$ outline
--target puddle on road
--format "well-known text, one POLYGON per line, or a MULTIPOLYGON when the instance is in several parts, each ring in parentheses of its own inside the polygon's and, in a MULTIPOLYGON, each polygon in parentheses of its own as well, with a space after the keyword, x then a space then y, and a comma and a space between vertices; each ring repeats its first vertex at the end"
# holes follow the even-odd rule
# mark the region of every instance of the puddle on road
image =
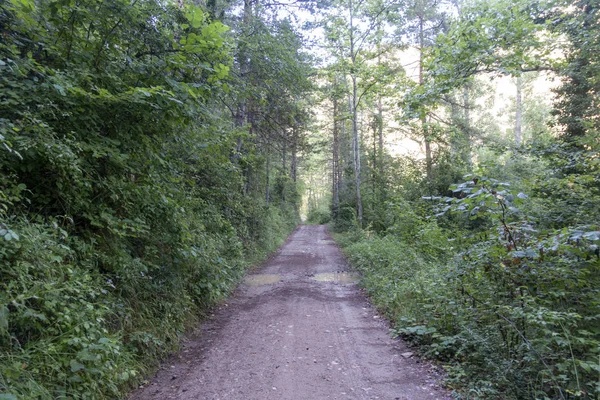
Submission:
POLYGON ((279 282, 282 276, 274 274, 258 274, 256 275, 250 275, 245 278, 245 283, 250 286, 260 286, 272 284, 279 282))
POLYGON ((332 240, 320 240, 319 243, 329 245, 329 244, 333 245, 337 243, 336 242, 332 240))
POLYGON ((313 279, 322 282, 326 282, 345 283, 343 284, 349 283, 353 283, 358 282, 359 278, 358 274, 354 273, 340 272, 334 273, 325 273, 315 274, 313 279))

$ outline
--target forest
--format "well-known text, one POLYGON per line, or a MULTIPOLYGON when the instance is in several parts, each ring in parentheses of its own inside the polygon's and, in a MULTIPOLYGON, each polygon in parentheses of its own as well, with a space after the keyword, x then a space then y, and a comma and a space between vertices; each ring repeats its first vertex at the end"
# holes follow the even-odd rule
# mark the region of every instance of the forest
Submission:
POLYGON ((596 399, 600 397, 600 139, 600 2, 596 0, 196 0, 3 0, 0 9, 0 400, 41 399, 122 399, 176 349, 183 335, 238 286, 246 271, 269 256, 301 221, 328 225, 372 300, 393 324, 393 332, 446 370, 445 384, 457 399, 596 399))

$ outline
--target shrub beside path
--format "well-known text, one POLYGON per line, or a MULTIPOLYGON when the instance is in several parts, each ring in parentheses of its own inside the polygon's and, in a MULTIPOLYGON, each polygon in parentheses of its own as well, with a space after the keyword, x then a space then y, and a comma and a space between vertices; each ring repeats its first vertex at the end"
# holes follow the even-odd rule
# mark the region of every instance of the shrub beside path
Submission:
POLYGON ((440 386, 440 377, 431 365, 414 358, 404 343, 388 336, 388 323, 377 315, 356 283, 356 277, 349 271, 341 253, 323 226, 308 225, 299 227, 273 257, 261 269, 251 273, 233 296, 214 313, 184 344, 182 350, 165 363, 151 381, 131 395, 131 400, 195 399, 284 400, 361 399, 410 400, 444 400, 452 398, 440 386))

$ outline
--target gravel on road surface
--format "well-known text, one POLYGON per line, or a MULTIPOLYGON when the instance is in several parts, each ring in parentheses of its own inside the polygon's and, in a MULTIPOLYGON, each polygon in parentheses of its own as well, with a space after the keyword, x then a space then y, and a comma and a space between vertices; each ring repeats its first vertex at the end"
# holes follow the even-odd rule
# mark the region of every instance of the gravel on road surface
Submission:
POLYGON ((250 273, 230 299, 215 310, 213 315, 185 340, 181 351, 165 362, 152 380, 132 394, 131 400, 163 400, 167 399, 190 400, 297 400, 348 399, 423 400, 452 399, 440 385, 440 376, 436 368, 427 362, 418 360, 401 340, 390 338, 388 322, 379 316, 357 284, 357 275, 350 271, 344 258, 324 226, 304 225, 297 228, 275 255, 260 269, 250 273))

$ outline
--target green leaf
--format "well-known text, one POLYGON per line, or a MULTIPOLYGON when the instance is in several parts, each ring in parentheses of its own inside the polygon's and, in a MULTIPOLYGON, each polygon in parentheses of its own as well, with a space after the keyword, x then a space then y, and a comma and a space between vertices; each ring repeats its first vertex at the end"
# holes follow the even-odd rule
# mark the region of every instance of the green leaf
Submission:
POLYGON ((53 87, 59 91, 59 92, 62 96, 66 96, 66 92, 63 86, 62 86, 58 84, 53 84, 53 87))
POLYGON ((600 240, 600 231, 589 231, 591 232, 587 232, 582 235, 585 239, 593 241, 597 241, 600 240))
POLYGON ((81 363, 74 359, 70 361, 70 367, 72 372, 76 372, 85 369, 85 366, 81 363))
POLYGON ((47 319, 45 315, 41 313, 36 312, 30 308, 23 313, 23 317, 32 317, 39 320, 43 321, 47 321, 47 319))
POLYGON ((2 306, 0 309, 0 331, 9 329, 8 328, 9 309, 5 306, 2 306))
POLYGON ((190 6, 186 12, 185 15, 188 20, 189 24, 194 28, 199 28, 203 25, 205 21, 205 17, 204 13, 200 7, 190 6))

